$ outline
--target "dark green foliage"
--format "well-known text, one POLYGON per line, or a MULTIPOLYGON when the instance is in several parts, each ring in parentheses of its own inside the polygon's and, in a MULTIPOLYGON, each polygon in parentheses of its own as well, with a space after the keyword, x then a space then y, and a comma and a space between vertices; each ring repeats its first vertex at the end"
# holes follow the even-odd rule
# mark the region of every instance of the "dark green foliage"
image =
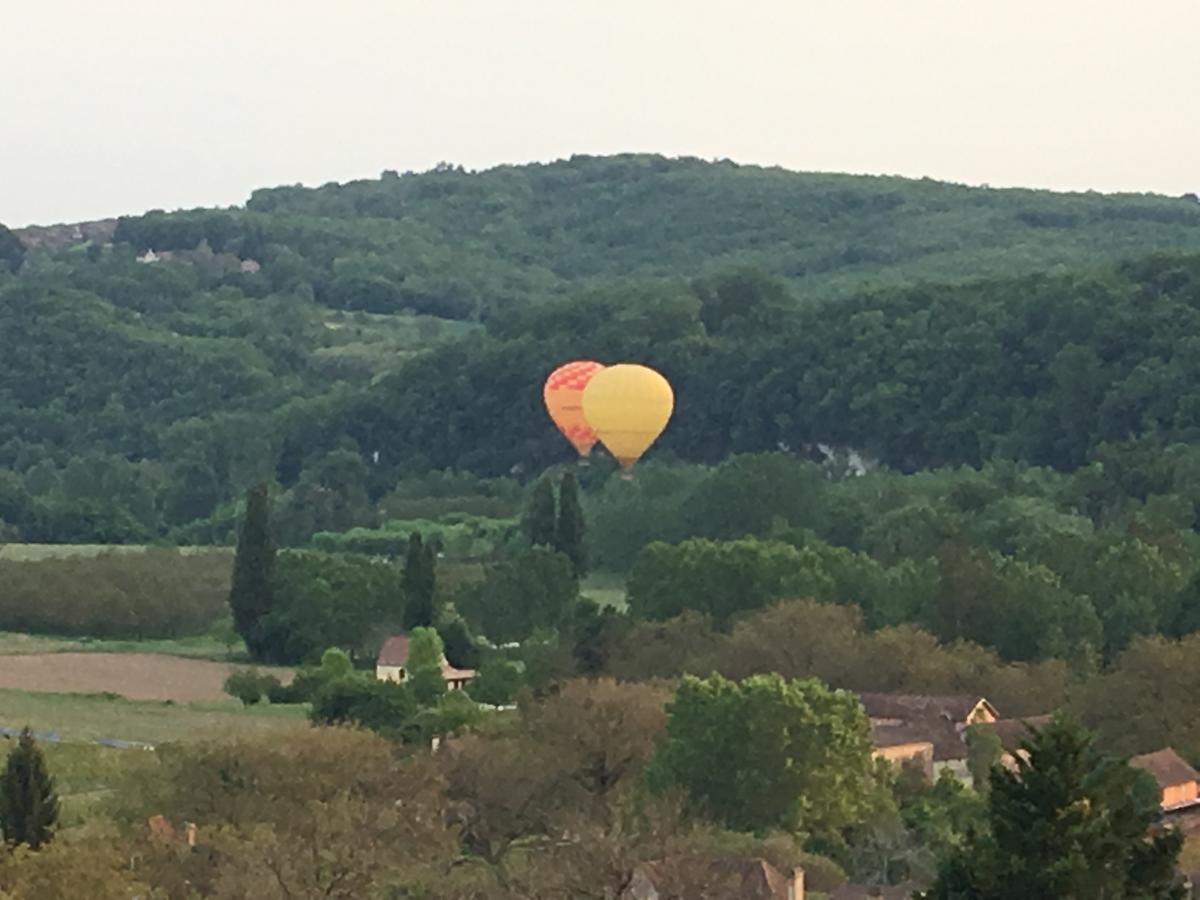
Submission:
POLYGON ((522 526, 531 546, 552 548, 556 547, 557 525, 556 502, 553 486, 548 477, 544 477, 535 482, 529 497, 523 519, 522 526))
POLYGON ((329 681, 321 687, 313 698, 310 719, 315 723, 328 725, 353 724, 391 736, 400 736, 406 725, 417 710, 417 704, 410 689, 405 685, 365 678, 350 677, 329 681))
POLYGON ((460 617, 439 624, 437 631, 443 642, 446 659, 452 666, 462 669, 477 669, 481 662, 480 650, 466 623, 460 617))
POLYGON ((521 671, 512 663, 498 656, 492 656, 485 661, 475 677, 466 686, 467 693, 475 702, 498 706, 512 703, 523 684, 521 671))
POLYGON ((25 257, 25 247, 19 238, 8 228, 0 222, 0 266, 10 272, 15 273, 20 269, 25 257))
POLYGON ((468 592, 459 603, 460 611, 478 632, 499 643, 522 640, 540 628, 554 628, 564 622, 571 613, 578 593, 578 586, 569 559, 554 550, 542 547, 535 547, 491 568, 483 584, 468 592))
POLYGON ((402 582, 404 601, 403 625, 406 630, 433 624, 435 618, 436 564, 433 548, 424 543, 420 533, 414 531, 410 536, 406 554, 402 582))
POLYGON ((330 645, 358 651, 369 644, 373 633, 386 624, 400 586, 400 574, 393 565, 370 558, 348 554, 326 554, 311 552, 287 551, 279 554, 276 567, 274 589, 274 607, 258 628, 264 659, 283 664, 316 662, 330 645))
POLYGON ((132 553, 108 552, 95 556, 79 555, 26 560, 0 558, 0 579, 3 601, 0 605, 0 630, 59 635, 136 639, 169 638, 205 633, 218 620, 228 615, 230 555, 221 549, 190 554, 167 548, 150 548, 132 553))
POLYGON ((406 684, 417 704, 422 707, 434 705, 441 697, 447 693, 447 687, 439 667, 426 666, 416 668, 409 672, 406 680, 406 684))
POLYGON ((260 625, 272 611, 274 603, 275 549, 271 533, 268 487, 261 483, 247 492, 245 513, 240 527, 229 597, 235 627, 244 640, 251 656, 264 659, 269 652, 260 625))
POLYGON ((570 560, 576 576, 581 578, 586 574, 587 566, 584 513, 580 502, 578 482, 573 472, 568 472, 563 475, 560 485, 558 504, 558 511, 553 546, 570 560))
POLYGON ((279 679, 273 675, 252 668, 236 670, 227 677, 223 686, 225 693, 241 701, 244 706, 256 705, 264 697, 273 701, 275 697, 286 697, 279 679))
POLYGON ((1059 717, 1026 741, 1029 760, 1019 760, 1016 769, 993 768, 988 803, 988 828, 968 836, 964 846, 946 857, 930 898, 972 897, 981 900, 1020 897, 1174 900, 1188 895, 1174 870, 1183 839, 1179 831, 1160 828, 1159 791, 1151 778, 1121 761, 1099 755, 1087 731, 1059 717))
POLYGON ((27 726, 9 753, 0 787, 0 830, 8 844, 25 844, 36 850, 53 838, 59 816, 59 803, 53 778, 49 774, 43 754, 27 726))

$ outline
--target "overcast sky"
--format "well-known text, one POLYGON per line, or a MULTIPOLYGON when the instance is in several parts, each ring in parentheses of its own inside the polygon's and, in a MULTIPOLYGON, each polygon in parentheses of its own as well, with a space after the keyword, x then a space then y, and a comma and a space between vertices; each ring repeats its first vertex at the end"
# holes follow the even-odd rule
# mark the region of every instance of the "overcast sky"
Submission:
POLYGON ((258 186, 376 177, 383 168, 422 170, 444 159, 472 168, 589 153, 643 151, 781 165, 791 169, 902 174, 962 182, 1110 191, 1200 192, 1200 0, 728 0, 428 0, 0 0, 0 221, 13 225, 78 220, 160 208, 239 204, 258 186))

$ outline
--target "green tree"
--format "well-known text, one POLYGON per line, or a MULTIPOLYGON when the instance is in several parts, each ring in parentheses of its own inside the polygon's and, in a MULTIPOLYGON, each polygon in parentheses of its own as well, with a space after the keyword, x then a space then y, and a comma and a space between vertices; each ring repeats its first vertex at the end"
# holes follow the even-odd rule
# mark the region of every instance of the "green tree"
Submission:
POLYGON ((563 475, 560 485, 558 511, 554 545, 556 549, 570 560, 576 576, 581 577, 587 572, 587 559, 585 541, 585 523, 583 511, 580 501, 578 482, 573 472, 568 471, 563 475))
POLYGON ((550 548, 536 547, 492 568, 483 583, 463 597, 459 603, 462 613, 474 627, 495 642, 521 641, 540 628, 557 628, 571 613, 578 594, 578 584, 568 559, 550 548))
POLYGON ((496 706, 512 703, 523 682, 522 675, 516 665, 498 656, 491 656, 485 661, 475 677, 466 687, 467 692, 471 698, 477 702, 496 706))
POLYGON ((437 630, 431 627, 417 627, 409 634, 408 653, 405 665, 406 682, 418 703, 423 706, 431 705, 446 692, 446 686, 442 674, 442 665, 444 658, 444 644, 437 630))
POLYGON ((16 746, 10 751, 0 788, 0 829, 9 844, 26 844, 35 850, 52 839, 58 821, 59 803, 53 779, 49 773, 43 753, 27 727, 22 732, 16 746))
POLYGON ((1024 743, 1028 757, 1018 759, 1015 770, 993 768, 986 829, 972 834, 942 861, 936 883, 927 896, 941 900, 969 897, 984 900, 1018 897, 1111 900, 1180 900, 1187 895, 1174 870, 1183 839, 1178 831, 1157 827, 1161 817, 1158 790, 1152 779, 1121 761, 1098 754, 1090 734, 1068 719, 1056 718, 1024 743))
POLYGON ((736 683, 716 674, 704 679, 686 675, 669 705, 666 732, 650 764, 647 777, 655 790, 682 787, 695 810, 735 830, 763 832, 774 828, 823 836, 862 820, 873 804, 876 788, 873 780, 868 720, 855 695, 834 690, 814 679, 788 681, 777 675, 757 675, 736 683))
POLYGON ((265 483, 251 488, 246 494, 246 510, 239 533, 229 598, 235 626, 244 640, 251 655, 255 658, 263 658, 266 649, 260 630, 260 623, 272 610, 274 599, 275 548, 271 535, 270 511, 268 489, 265 483))
POLYGON ((532 547, 554 547, 556 543, 557 507, 553 486, 548 477, 543 477, 536 482, 529 497, 523 518, 522 527, 532 547))
POLYGON ((1000 761, 1003 751, 1002 743, 994 728, 978 723, 967 727, 963 735, 967 749, 967 763, 975 790, 985 794, 990 786, 990 775, 992 770, 1000 761))
POLYGON ((432 625, 436 614, 435 600, 436 582, 436 567, 432 548, 424 542, 421 534, 415 531, 410 535, 402 581, 405 603, 403 623, 406 630, 432 625))

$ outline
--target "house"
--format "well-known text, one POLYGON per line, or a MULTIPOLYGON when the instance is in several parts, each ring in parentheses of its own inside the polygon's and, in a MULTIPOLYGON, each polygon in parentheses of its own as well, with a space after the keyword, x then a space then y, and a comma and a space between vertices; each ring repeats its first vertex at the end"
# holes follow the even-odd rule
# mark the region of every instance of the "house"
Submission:
POLYGON ((1048 714, 1017 719, 998 719, 988 724, 1000 741, 1001 751, 1000 764, 1011 770, 1015 768, 1018 758, 1027 758, 1027 753, 1021 746, 1034 733, 1050 721, 1052 717, 1048 714))
POLYGON ((1132 757, 1129 765, 1147 772, 1155 779, 1161 793, 1161 805, 1165 814, 1200 806, 1200 774, 1172 749, 1168 747, 1151 753, 1132 757))
POLYGON ((969 725, 990 723, 1000 719, 997 711, 984 697, 972 695, 949 695, 941 696, 875 693, 859 693, 859 698, 870 721, 872 734, 873 756, 897 764, 912 763, 921 766, 931 781, 947 770, 964 782, 970 781, 964 732, 969 725))
POLYGON ((620 900, 727 900, 732 897, 741 900, 805 900, 804 871, 796 868, 789 878, 768 862, 759 858, 744 858, 712 859, 704 857, 679 856, 663 860, 643 863, 634 870, 629 884, 619 896, 620 900))
POLYGON ((984 697, 976 695, 917 695, 861 692, 857 695, 872 723, 895 724, 932 718, 944 719, 953 723, 960 732, 970 725, 1000 719, 999 713, 984 697))
POLYGON ((934 744, 923 730, 904 724, 895 725, 871 725, 872 758, 883 760, 895 766, 911 765, 920 769, 928 780, 934 780, 934 744))
MULTIPOLYGON (((406 667, 408 655, 409 638, 405 633, 388 638, 382 645, 377 658, 376 675, 378 680, 402 683, 407 677, 406 667)), ((454 668, 443 656, 441 662, 441 670, 442 676, 449 690, 461 690, 476 674, 474 670, 454 668)))

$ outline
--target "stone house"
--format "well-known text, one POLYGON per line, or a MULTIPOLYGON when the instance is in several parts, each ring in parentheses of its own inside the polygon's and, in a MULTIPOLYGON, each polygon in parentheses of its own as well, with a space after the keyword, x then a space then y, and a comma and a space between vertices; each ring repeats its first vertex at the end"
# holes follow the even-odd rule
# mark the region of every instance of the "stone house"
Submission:
MULTIPOLYGON (((377 657, 376 676, 378 680, 402 683, 407 679, 406 667, 408 656, 409 639, 407 633, 390 637, 383 643, 377 657)), ((443 656, 441 662, 441 673, 448 690, 461 690, 476 674, 474 670, 454 668, 443 656)))

